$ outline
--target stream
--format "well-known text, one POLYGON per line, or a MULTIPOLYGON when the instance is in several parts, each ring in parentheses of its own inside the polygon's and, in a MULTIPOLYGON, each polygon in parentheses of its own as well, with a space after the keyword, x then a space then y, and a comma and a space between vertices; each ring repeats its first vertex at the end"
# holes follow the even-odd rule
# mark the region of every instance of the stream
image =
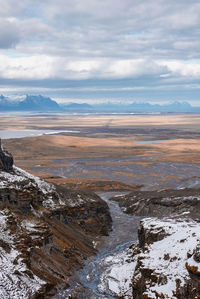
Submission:
MULTIPOLYGON (((114 196, 127 194, 127 192, 108 192, 102 193, 96 193, 108 204, 113 222, 112 230, 108 236, 104 237, 104 241, 102 245, 98 247, 98 252, 96 256, 89 260, 87 265, 82 270, 78 271, 70 278, 69 283, 70 287, 67 289, 54 296, 53 299, 59 299, 70 298, 70 295, 74 295, 79 299, 86 298, 90 299, 103 298, 107 298, 109 299, 116 298, 115 294, 119 289, 124 287, 123 284, 122 277, 118 278, 120 271, 122 276, 123 272, 128 275, 129 273, 131 276, 131 262, 127 261, 128 255, 128 247, 137 240, 137 231, 139 222, 142 217, 131 216, 122 212, 117 203, 108 199, 114 196), (121 268, 125 267, 125 269, 121 268)), ((124 277, 124 281, 127 281, 128 277, 124 277)))

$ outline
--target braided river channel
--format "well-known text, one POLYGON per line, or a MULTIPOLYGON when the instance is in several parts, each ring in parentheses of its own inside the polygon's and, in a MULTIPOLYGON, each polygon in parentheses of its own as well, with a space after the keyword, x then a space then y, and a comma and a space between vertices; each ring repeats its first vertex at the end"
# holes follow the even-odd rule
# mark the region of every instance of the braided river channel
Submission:
POLYGON ((104 193, 96 193, 105 201, 106 201, 109 207, 113 223, 112 231, 110 232, 109 236, 104 237, 103 245, 98 248, 98 252, 96 256, 89 260, 85 267, 81 270, 76 272, 73 277, 69 280, 69 288, 55 295, 52 299, 61 299, 68 298, 72 295, 78 298, 89 298, 93 299, 100 298, 117 298, 113 292, 113 288, 117 290, 120 286, 117 285, 117 279, 110 274, 106 275, 103 274, 112 272, 112 267, 123 265, 126 261, 127 257, 127 251, 130 245, 137 241, 137 231, 139 222, 142 217, 131 216, 122 212, 117 203, 108 199, 116 195, 123 195, 126 193, 118 192, 106 192, 104 193))

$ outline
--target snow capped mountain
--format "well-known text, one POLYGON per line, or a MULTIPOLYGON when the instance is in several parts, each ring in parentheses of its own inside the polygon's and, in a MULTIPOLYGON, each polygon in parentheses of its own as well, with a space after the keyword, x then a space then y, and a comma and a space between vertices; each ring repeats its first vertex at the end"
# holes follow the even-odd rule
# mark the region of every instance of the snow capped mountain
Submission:
POLYGON ((16 96, 12 96, 12 98, 1 95, 0 98, 0 112, 7 111, 27 111, 50 112, 55 112, 62 111, 60 112, 81 113, 200 113, 200 107, 195 107, 191 106, 188 102, 177 102, 177 101, 167 104, 162 105, 158 104, 153 104, 146 102, 134 102, 130 104, 126 104, 126 102, 118 104, 116 103, 109 103, 107 102, 99 104, 77 103, 64 103, 59 105, 57 102, 48 97, 37 95, 16 96))
POLYGON ((62 110, 58 104, 50 98, 41 96, 41 95, 36 96, 28 95, 27 94, 25 98, 12 98, 4 97, 2 94, 0 97, 0 111, 47 111, 45 112, 52 111, 58 111, 62 110))

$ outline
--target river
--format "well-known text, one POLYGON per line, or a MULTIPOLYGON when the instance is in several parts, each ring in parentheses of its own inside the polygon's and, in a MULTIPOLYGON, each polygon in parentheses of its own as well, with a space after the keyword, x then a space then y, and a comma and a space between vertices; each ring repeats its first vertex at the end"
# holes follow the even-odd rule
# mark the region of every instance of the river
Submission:
POLYGON ((109 236, 104 237, 104 242, 98 249, 98 254, 90 260, 82 270, 76 272, 74 276, 69 281, 70 288, 67 289, 54 296, 53 299, 60 299, 69 298, 70 295, 73 295, 80 299, 85 298, 91 299, 102 298, 107 298, 109 299, 116 298, 116 294, 120 293, 123 288, 124 291, 128 287, 134 267, 129 259, 129 248, 137 239, 137 231, 139 222, 142 217, 137 217, 128 215, 122 212, 117 203, 109 200, 109 198, 116 195, 125 194, 121 192, 108 192, 104 193, 97 193, 102 199, 108 203, 113 223, 113 227, 109 236))
POLYGON ((80 131, 62 130, 0 130, 0 138, 3 139, 20 138, 29 137, 33 137, 47 135, 53 135, 65 133, 73 133, 78 134, 79 132, 80 131))

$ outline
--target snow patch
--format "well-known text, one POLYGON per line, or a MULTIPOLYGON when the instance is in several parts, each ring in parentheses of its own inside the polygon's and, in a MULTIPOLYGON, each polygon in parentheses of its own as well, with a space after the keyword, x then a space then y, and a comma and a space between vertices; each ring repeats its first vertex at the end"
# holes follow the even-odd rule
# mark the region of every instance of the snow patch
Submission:
POLYGON ((176 282, 178 278, 182 287, 190 277, 185 265, 187 262, 194 265, 198 265, 198 269, 200 265, 193 260, 193 258, 188 259, 188 252, 193 252, 199 243, 200 237, 199 223, 192 220, 170 219, 166 219, 162 220, 148 218, 141 221, 145 230, 149 230, 153 232, 157 231, 161 229, 165 231, 166 235, 164 239, 155 242, 147 247, 149 248, 145 252, 140 254, 140 258, 142 261, 142 269, 150 269, 159 277, 165 276, 165 279, 160 284, 158 283, 149 282, 148 289, 144 294, 146 294, 152 298, 157 298, 156 293, 162 294, 167 298, 173 298, 173 292, 176 291, 176 282))
POLYGON ((130 298, 131 292, 132 291, 131 286, 130 287, 132 277, 135 269, 136 263, 136 261, 131 260, 130 257, 130 251, 129 249, 124 251, 113 256, 109 256, 103 260, 103 266, 107 267, 106 268, 106 271, 101 274, 100 279, 101 282, 98 287, 99 291, 103 293, 104 292, 108 293, 113 296, 117 295, 116 296, 122 295, 126 296, 123 298, 130 298))
POLYGON ((7 172, 1 171, 0 174, 0 189, 7 188, 13 189, 20 190, 23 188, 23 190, 30 190, 31 187, 36 188, 41 192, 43 193, 44 197, 43 203, 42 203, 45 208, 51 209, 55 209, 57 206, 56 202, 53 199, 53 195, 57 195, 59 201, 59 197, 53 185, 42 180, 40 178, 33 175, 15 166, 13 166, 13 172, 7 172))
POLYGON ((40 288, 45 282, 35 275, 29 275, 29 272, 25 264, 20 256, 21 253, 15 248, 15 240, 16 236, 12 234, 9 230, 7 226, 7 221, 9 217, 9 211, 5 210, 0 211, 0 230, 1 234, 0 238, 2 243, 3 241, 5 245, 0 247, 0 298, 8 299, 13 298, 20 298, 24 299, 32 297, 34 293, 40 289, 40 288), (4 248, 7 247, 7 250, 4 248))

